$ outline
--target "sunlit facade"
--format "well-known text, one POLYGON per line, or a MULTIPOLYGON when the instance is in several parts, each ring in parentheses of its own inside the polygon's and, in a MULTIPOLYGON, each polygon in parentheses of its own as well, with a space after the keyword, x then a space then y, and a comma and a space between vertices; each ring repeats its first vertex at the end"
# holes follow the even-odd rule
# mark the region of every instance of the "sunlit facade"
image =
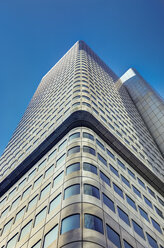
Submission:
POLYGON ((82 41, 78 41, 42 79, 23 116, 0 160, 0 248, 50 248, 54 247, 73 248, 95 248, 110 247, 139 248, 152 247, 164 248, 164 161, 163 157, 164 123, 163 102, 135 70, 131 69, 119 79, 95 53, 82 41), (151 102, 156 99, 153 109, 154 113, 151 120, 151 102), (147 87, 142 98, 139 97, 139 89, 142 94, 142 87, 147 87), (157 115, 159 123, 154 120, 157 115), (149 101, 149 107, 144 103, 149 101))

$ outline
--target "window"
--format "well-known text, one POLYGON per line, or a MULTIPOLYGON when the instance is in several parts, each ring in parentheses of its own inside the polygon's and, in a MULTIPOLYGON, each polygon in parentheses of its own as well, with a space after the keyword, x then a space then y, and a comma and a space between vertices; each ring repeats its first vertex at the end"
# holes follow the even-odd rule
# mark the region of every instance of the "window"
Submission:
POLYGON ((22 179, 22 182, 19 183, 18 188, 19 190, 24 186, 26 182, 26 177, 23 181, 22 179))
POLYGON ((11 227, 13 222, 13 218, 9 220, 4 226, 2 234, 3 234, 7 231, 10 230, 11 227))
POLYGON ((77 146, 73 147, 69 149, 67 154, 68 156, 72 154, 80 152, 80 146, 77 146))
POLYGON ((9 199, 14 195, 14 194, 16 190, 16 186, 9 194, 8 200, 9 199))
POLYGON ((127 248, 133 248, 128 242, 124 240, 124 247, 127 248))
POLYGON ((17 205, 18 207, 19 202, 21 197, 19 196, 12 204, 10 211, 11 210, 13 210, 17 205))
POLYGON ((124 182, 130 189, 130 184, 128 180, 122 175, 121 176, 122 182, 124 182))
POLYGON ((130 223, 128 215, 124 212, 121 208, 117 207, 119 216, 126 224, 130 226, 130 223))
POLYGON ((138 177, 137 179, 139 184, 145 189, 146 189, 145 185, 138 177))
POLYGON ((139 211, 141 216, 147 220, 149 222, 148 214, 139 206, 138 205, 139 211))
POLYGON ((52 211, 60 204, 61 200, 61 193, 55 197, 50 203, 49 208, 49 213, 52 211))
POLYGON ((163 215, 162 211, 159 209, 154 205, 154 207, 156 211, 157 214, 162 218, 164 218, 163 215))
POLYGON ((25 207, 23 208, 17 213, 15 218, 15 222, 22 218, 25 212, 25 207))
POLYGON ((98 188, 92 185, 88 184, 84 184, 84 194, 93 196, 99 199, 100 199, 100 195, 99 190, 98 188))
POLYGON ((125 165, 122 163, 124 162, 122 162, 118 159, 117 158, 118 165, 125 170, 125 165))
POLYGON ((144 196, 143 195, 145 203, 150 207, 153 208, 152 205, 151 201, 144 196))
POLYGON ((72 185, 68 187, 64 190, 64 199, 66 199, 74 195, 80 194, 80 184, 74 184, 76 185, 72 185))
POLYGON ((145 239, 144 235, 143 230, 133 219, 132 222, 134 230, 138 235, 144 239, 145 239))
POLYGON ((94 141, 94 136, 92 134, 85 132, 83 132, 83 138, 86 138, 91 140, 94 141))
POLYGON ((66 174, 68 175, 73 172, 80 170, 80 163, 78 162, 73 164, 72 164, 67 167, 66 170, 66 174))
POLYGON ((110 226, 106 225, 107 230, 107 234, 108 238, 117 248, 121 248, 120 235, 111 228, 110 226))
POLYGON ((54 164, 53 164, 46 170, 45 175, 45 177, 49 177, 47 176, 52 175, 54 168, 54 164))
POLYGON ((23 192, 22 196, 22 200, 23 199, 28 196, 30 192, 31 186, 30 186, 23 192))
POLYGON ((47 209, 47 207, 46 207, 43 209, 36 215, 34 225, 35 226, 40 223, 44 218, 45 220, 47 209))
POLYGON ((110 164, 110 169, 118 178, 119 176, 118 170, 117 170, 111 165, 110 164))
POLYGON ((104 160, 104 156, 103 158, 98 152, 98 159, 106 166, 107 166, 107 162, 105 158, 104 160))
POLYGON ((88 146, 83 146, 83 152, 90 153, 90 154, 95 156, 95 154, 96 154, 94 149, 88 146))
POLYGON ((38 195, 37 195, 29 202, 28 207, 28 211, 34 206, 36 206, 37 200, 38 195))
POLYGON ((48 157, 49 160, 53 158, 54 157, 56 153, 56 149, 50 153, 48 157))
POLYGON ((18 237, 18 233, 16 234, 14 234, 16 235, 12 237, 7 243, 7 244, 6 248, 12 248, 16 246, 17 241, 18 237))
POLYGON ((51 186, 50 182, 45 188, 41 190, 40 199, 45 198, 43 197, 48 196, 51 186))
POLYGON ((153 238, 147 233, 146 232, 147 238, 149 243, 152 248, 158 248, 158 246, 156 240, 153 238))
POLYGON ((84 226, 85 228, 94 230, 99 232, 103 234, 104 234, 103 228, 103 224, 101 219, 93 215, 89 214, 85 214, 84 217, 84 226))
POLYGON ((105 151, 105 147, 104 146, 100 141, 96 139, 96 143, 101 149, 105 151))
POLYGON ((54 187, 59 186, 59 182, 61 184, 63 180, 64 174, 63 170, 59 175, 54 178, 53 185, 54 187))
POLYGON ((38 170, 40 170, 44 167, 46 163, 46 158, 45 160, 41 162, 38 166, 38 170))
POLYGON ((58 151, 60 151, 64 149, 66 145, 67 141, 68 140, 64 140, 60 145, 59 144, 58 151))
POLYGON ((73 140, 73 139, 81 137, 80 136, 80 132, 77 132, 69 136, 69 141, 73 140))
POLYGON ((156 198, 155 195, 155 194, 148 186, 147 188, 149 193, 155 198, 156 198))
POLYGON ((113 187, 115 192, 123 198, 124 198, 123 191, 114 183, 113 182, 113 187))
POLYGON ((33 248, 41 248, 41 240, 40 240, 35 244, 33 244, 35 245, 31 247, 33 248))
POLYGON ((135 194, 141 198, 141 194, 139 190, 134 186, 132 184, 133 191, 135 194))
POLYGON ((43 175, 41 175, 34 183, 34 190, 39 184, 40 186, 43 176, 43 175))
POLYGON ((163 207, 164 205, 164 201, 162 199, 157 196, 159 202, 163 207))
POLYGON ((115 212, 115 209, 114 202, 103 193, 103 200, 104 204, 114 212, 115 212))
POLYGON ((69 216, 65 218, 62 220, 61 229, 61 234, 62 234, 71 230, 75 229, 80 228, 80 214, 75 214, 70 216, 69 216))
POLYGON ((65 162, 66 154, 63 154, 56 162, 56 167, 65 162))
POLYGON ((107 154, 113 159, 115 160, 115 155, 114 157, 113 153, 111 153, 107 148, 106 151, 107 149, 107 154))
POLYGON ((51 229, 45 236, 44 239, 44 243, 43 248, 47 248, 48 247, 57 239, 58 231, 58 225, 57 225, 51 229))
POLYGON ((101 170, 100 172, 100 177, 104 182, 110 186, 110 180, 101 170))
POLYGON ((155 229, 159 231, 161 234, 162 232, 160 226, 152 217, 151 219, 152 223, 155 229))
POLYGON ((2 212, 1 217, 2 219, 8 212, 10 207, 8 207, 2 212))
POLYGON ((21 230, 20 236, 19 240, 20 240, 26 235, 30 232, 32 225, 32 220, 26 224, 21 230))
POLYGON ((35 168, 29 175, 28 178, 28 180, 30 180, 35 176, 36 170, 35 168))
POLYGON ((86 171, 88 171, 93 173, 97 175, 97 167, 89 163, 85 162, 83 164, 83 169, 86 171))

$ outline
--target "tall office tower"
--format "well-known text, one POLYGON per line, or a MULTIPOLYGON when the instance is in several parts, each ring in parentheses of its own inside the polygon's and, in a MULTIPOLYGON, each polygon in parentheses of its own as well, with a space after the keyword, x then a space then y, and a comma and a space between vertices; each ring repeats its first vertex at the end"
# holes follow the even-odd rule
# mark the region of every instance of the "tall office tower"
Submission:
POLYGON ((163 138, 163 102, 135 70, 130 70, 119 79, 83 41, 78 41, 56 65, 44 76, 1 158, 0 177, 0 215, 0 248, 60 248, 100 248, 104 247, 145 248, 164 248, 164 173, 163 146, 162 142, 163 138), (159 122, 155 122, 155 115, 159 122))

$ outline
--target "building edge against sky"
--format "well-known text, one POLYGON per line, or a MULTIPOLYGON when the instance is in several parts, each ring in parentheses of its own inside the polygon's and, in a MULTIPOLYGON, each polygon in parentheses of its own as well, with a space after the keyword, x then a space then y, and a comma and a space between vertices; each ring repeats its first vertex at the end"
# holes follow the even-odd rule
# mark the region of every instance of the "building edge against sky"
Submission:
POLYGON ((108 247, 116 245, 120 247, 164 247, 163 235, 164 189, 164 172, 163 149, 164 131, 162 126, 164 115, 162 101, 135 70, 131 69, 119 79, 83 41, 78 41, 43 78, 4 153, 1 158, 1 178, 0 189, 1 197, 0 201, 1 211, 1 237, 2 247, 8 248, 13 247, 67 247, 108 247))

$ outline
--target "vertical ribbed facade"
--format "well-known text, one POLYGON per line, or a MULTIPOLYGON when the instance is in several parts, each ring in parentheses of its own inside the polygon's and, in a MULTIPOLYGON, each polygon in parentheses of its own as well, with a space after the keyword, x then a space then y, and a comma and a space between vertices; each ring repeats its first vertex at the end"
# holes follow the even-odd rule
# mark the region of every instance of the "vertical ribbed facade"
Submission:
POLYGON ((82 41, 78 41, 42 79, 23 116, 0 160, 0 213, 1 247, 10 248, 23 248, 80 247, 160 247, 164 247, 163 229, 164 197, 164 161, 161 153, 158 148, 159 144, 151 134, 140 111, 133 98, 129 89, 123 83, 92 50, 82 41))

